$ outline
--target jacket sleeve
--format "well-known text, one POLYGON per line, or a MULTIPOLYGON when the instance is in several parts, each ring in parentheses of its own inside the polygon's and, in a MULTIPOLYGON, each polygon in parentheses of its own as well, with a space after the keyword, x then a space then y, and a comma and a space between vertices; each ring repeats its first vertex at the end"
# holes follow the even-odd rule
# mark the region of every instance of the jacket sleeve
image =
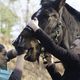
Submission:
POLYGON ((47 66, 46 68, 52 79, 53 80, 60 80, 62 76, 61 75, 56 69, 55 65, 52 64, 52 65, 47 66))
POLYGON ((64 63, 71 63, 72 65, 72 61, 74 65, 74 61, 76 63, 77 61, 77 64, 79 60, 79 56, 72 51, 68 50, 65 49, 61 47, 54 43, 54 42, 42 29, 38 29, 35 33, 35 37, 40 41, 42 45, 45 49, 47 51, 57 58, 61 60, 63 64, 64 63))
POLYGON ((14 69, 14 70, 10 76, 9 80, 21 80, 22 75, 22 71, 18 70, 19 69, 14 69))

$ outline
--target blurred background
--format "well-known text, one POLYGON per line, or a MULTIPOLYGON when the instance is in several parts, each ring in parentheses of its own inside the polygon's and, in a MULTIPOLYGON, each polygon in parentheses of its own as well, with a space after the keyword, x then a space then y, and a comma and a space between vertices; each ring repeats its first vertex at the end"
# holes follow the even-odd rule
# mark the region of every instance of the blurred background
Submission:
MULTIPOLYGON (((13 48, 12 43, 17 37, 22 30, 26 25, 28 20, 29 20, 33 13, 37 11, 40 7, 40 0, 0 0, 0 43, 4 44, 7 50, 9 50, 13 48)), ((51 78, 43 66, 41 66, 42 63, 39 64, 36 62, 33 63, 25 61, 24 69, 23 74, 22 80, 51 80, 51 78)), ((76 9, 76 10, 80 11, 80 6, 79 8, 80 2, 80 0, 67 0, 66 2, 76 9)), ((10 69, 14 69, 15 65, 15 63, 16 59, 11 60, 8 64, 8 66, 10 69)), ((62 69, 60 66, 60 70, 62 71, 62 69)))

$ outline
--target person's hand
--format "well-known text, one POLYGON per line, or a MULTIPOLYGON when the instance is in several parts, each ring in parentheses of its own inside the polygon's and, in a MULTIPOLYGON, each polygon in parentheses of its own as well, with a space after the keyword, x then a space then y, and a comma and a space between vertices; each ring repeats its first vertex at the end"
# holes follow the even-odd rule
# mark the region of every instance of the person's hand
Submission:
POLYGON ((45 67, 55 64, 54 63, 53 55, 52 55, 48 53, 46 53, 44 58, 43 61, 45 67))
POLYGON ((40 28, 38 25, 38 21, 37 18, 34 18, 34 20, 30 20, 27 25, 31 28, 32 28, 34 32, 40 28))

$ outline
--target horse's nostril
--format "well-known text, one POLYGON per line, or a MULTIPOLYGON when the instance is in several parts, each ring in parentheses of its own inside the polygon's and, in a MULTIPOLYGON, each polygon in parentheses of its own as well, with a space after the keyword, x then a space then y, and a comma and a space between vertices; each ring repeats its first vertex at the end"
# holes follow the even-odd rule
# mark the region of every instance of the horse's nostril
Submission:
POLYGON ((25 55, 24 59, 31 62, 35 62, 36 60, 36 58, 34 58, 31 56, 27 56, 25 55))
POLYGON ((42 62, 45 64, 47 64, 47 61, 42 62))

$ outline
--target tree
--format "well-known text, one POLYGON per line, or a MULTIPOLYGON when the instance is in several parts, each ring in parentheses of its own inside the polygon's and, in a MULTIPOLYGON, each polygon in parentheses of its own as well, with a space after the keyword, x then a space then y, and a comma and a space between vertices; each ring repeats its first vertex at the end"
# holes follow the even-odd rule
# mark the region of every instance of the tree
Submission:
POLYGON ((5 4, 0 3, 0 32, 5 35, 8 36, 10 36, 11 29, 13 25, 17 22, 18 18, 16 15, 16 14, 13 13, 9 8, 4 5, 5 4))

